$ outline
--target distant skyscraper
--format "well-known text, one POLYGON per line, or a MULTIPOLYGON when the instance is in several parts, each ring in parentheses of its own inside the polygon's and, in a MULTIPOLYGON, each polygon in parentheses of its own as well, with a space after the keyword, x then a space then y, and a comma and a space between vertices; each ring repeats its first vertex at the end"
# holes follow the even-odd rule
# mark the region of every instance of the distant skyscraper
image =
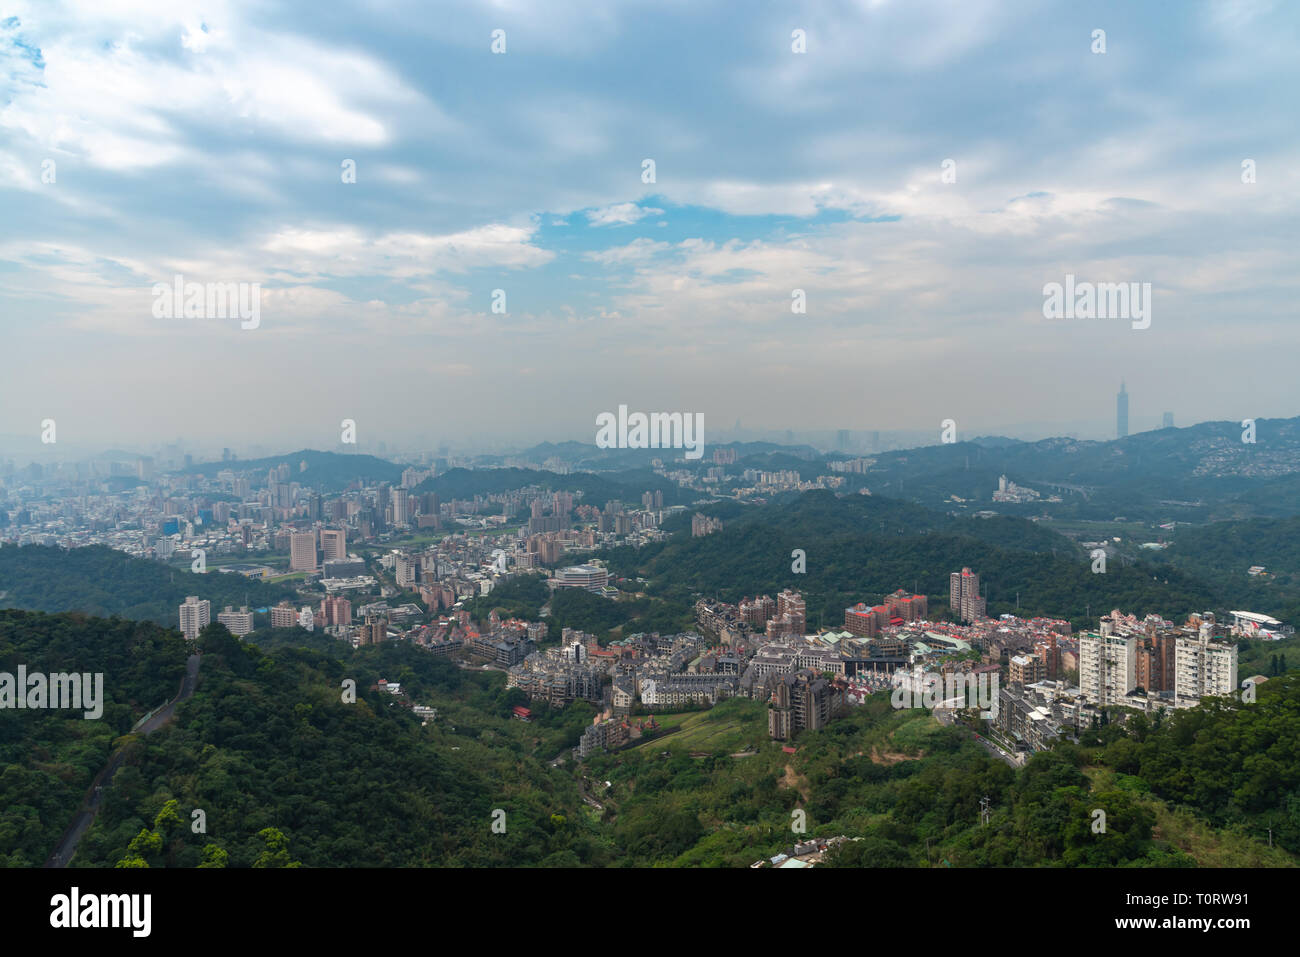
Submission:
POLYGON ((1162 428, 1174 428, 1174 414, 1171 412, 1163 412, 1162 428))
POLYGON ((842 429, 837 431, 837 440, 836 438, 837 449, 842 451, 847 449, 849 444, 849 431, 842 429))
POLYGON ((1129 436, 1129 398, 1122 380, 1121 389, 1117 397, 1117 438, 1121 439, 1129 436))

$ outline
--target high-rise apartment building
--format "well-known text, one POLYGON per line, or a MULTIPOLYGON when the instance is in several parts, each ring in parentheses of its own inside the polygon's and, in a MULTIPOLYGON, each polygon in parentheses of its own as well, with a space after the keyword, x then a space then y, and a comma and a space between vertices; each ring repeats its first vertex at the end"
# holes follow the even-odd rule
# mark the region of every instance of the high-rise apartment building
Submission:
POLYGON ((803 669, 791 674, 772 674, 767 677, 765 686, 769 699, 769 734, 773 740, 790 740, 800 731, 825 727, 835 717, 843 713, 847 705, 846 686, 842 678, 830 680, 820 677, 810 669, 803 669))
POLYGON ((805 603, 800 593, 787 589, 777 595, 777 617, 788 617, 788 630, 790 634, 802 635, 806 633, 806 612, 805 603))
POLYGON ((1122 635, 1081 632, 1079 638, 1079 686, 1082 694, 1091 702, 1099 706, 1129 704, 1125 696, 1136 687, 1137 637, 1131 634, 1122 635))
POLYGON ((776 612, 776 604, 770 596, 759 596, 752 599, 743 599, 738 607, 740 617, 749 624, 756 627, 764 627, 766 623, 776 612))
POLYGON ((209 624, 211 619, 210 602, 205 599, 201 600, 196 596, 188 596, 184 604, 179 606, 179 613, 180 629, 187 639, 193 640, 197 639, 201 629, 209 624))
POLYGON ((235 636, 242 637, 254 631, 254 614, 244 605, 237 611, 231 606, 226 606, 224 610, 217 615, 218 622, 226 627, 235 636))
POLYGON ((418 571, 420 564, 418 557, 409 555, 401 552, 395 552, 393 565, 395 582, 399 588, 413 588, 417 581, 418 571))
POLYGON ((358 646, 365 646, 379 644, 386 640, 388 623, 386 617, 370 615, 366 619, 359 631, 358 646))
POLYGON ((960 572, 950 573, 950 606, 954 613, 963 622, 970 623, 986 616, 986 600, 981 596, 979 575, 965 566, 960 572))
POLYGON ((290 628, 297 625, 299 614, 286 599, 270 609, 271 627, 276 628, 290 628))
POLYGON ((317 560, 316 533, 313 529, 302 532, 293 532, 290 537, 290 571, 301 571, 314 572, 318 571, 317 560))
POLYGON ((1144 689, 1149 693, 1174 690, 1176 636, 1171 632, 1158 631, 1151 635, 1140 640, 1137 652, 1137 663, 1136 676, 1137 686, 1144 689))
POLYGON ((338 596, 328 596, 322 600, 318 617, 323 627, 350 624, 352 617, 351 602, 346 598, 338 596))
POLYGON ((1220 696, 1232 694, 1237 685, 1238 648, 1235 642, 1217 643, 1210 641, 1212 629, 1203 626, 1198 636, 1181 636, 1176 639, 1174 692, 1176 708, 1195 707, 1204 696, 1220 696))
POLYGON ((408 493, 405 488, 393 488, 390 493, 393 525, 409 524, 408 493))

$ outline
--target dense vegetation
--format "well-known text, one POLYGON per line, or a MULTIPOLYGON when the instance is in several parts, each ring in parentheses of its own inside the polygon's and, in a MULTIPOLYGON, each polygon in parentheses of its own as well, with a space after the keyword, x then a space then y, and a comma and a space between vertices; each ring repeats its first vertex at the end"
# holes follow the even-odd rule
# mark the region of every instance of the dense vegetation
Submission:
POLYGON ((602 508, 610 500, 622 501, 629 507, 641 508, 642 493, 657 490, 663 491, 664 505, 685 504, 695 498, 696 494, 683 489, 673 481, 646 469, 597 474, 581 472, 563 474, 539 470, 518 468, 474 469, 455 468, 421 483, 414 488, 415 493, 436 492, 444 499, 471 499, 478 495, 498 494, 531 486, 554 491, 569 491, 581 493, 574 503, 602 508))
POLYGON ((1160 556, 1169 565, 1208 580, 1221 579, 1237 598, 1240 608, 1272 615, 1285 622, 1300 621, 1300 516, 1281 519, 1258 519, 1218 522, 1202 526, 1176 528, 1171 544, 1160 556), (1255 565, 1265 566, 1265 575, 1250 576, 1247 569, 1255 565))
POLYGON ((1029 521, 1004 517, 986 520, 953 518, 903 502, 864 496, 842 497, 820 492, 805 494, 790 505, 754 507, 720 531, 703 537, 674 536, 670 541, 638 549, 619 549, 609 553, 611 569, 624 576, 642 575, 652 579, 648 594, 683 603, 698 592, 736 602, 740 597, 794 588, 804 593, 810 626, 835 626, 843 621, 843 608, 860 601, 878 602, 882 595, 900 588, 927 593, 936 612, 947 597, 950 573, 966 565, 976 569, 987 589, 989 614, 1014 613, 1018 613, 1068 618, 1078 627, 1095 626, 1095 617, 1116 607, 1177 617, 1219 605, 1221 592, 1175 567, 1111 562, 1105 574, 1094 574, 1086 556, 1074 543, 1029 521), (792 571, 792 551, 805 550, 806 572, 792 571))
POLYGON ((202 634, 203 663, 198 693, 178 710, 175 723, 142 742, 118 776, 93 829, 82 839, 75 865, 191 866, 223 860, 230 866, 548 865, 600 859, 600 838, 582 807, 572 777, 545 762, 573 743, 593 712, 578 706, 525 725, 506 716, 521 694, 505 690, 502 676, 465 671, 402 642, 335 654, 283 646, 266 653, 214 624, 202 634), (437 706, 438 715, 425 728, 400 699, 372 688, 381 676, 401 683, 413 702, 437 706), (187 824, 197 808, 206 814, 206 833, 166 825, 169 801, 187 824), (356 682, 356 703, 344 703, 341 687, 348 677, 356 682), (491 830, 495 809, 505 810, 506 833, 491 830))
POLYGON ((264 607, 296 595, 291 588, 266 584, 240 575, 210 571, 203 575, 173 568, 158 562, 137 558, 105 546, 95 545, 67 550, 54 546, 31 545, 0 548, 0 606, 49 611, 78 611, 97 616, 117 616, 167 625, 178 624, 178 608, 190 594, 211 601, 213 619, 226 605, 264 607))
POLYGON ((486 620, 492 610, 497 610, 502 618, 517 617, 535 621, 541 618, 540 610, 550 598, 550 590, 545 576, 533 574, 520 575, 493 589, 492 593, 465 601, 463 607, 477 620, 486 620))
POLYGON ((116 738, 129 732, 138 719, 177 694, 187 651, 179 633, 144 622, 90 618, 77 614, 48 615, 37 612, 0 610, 0 671, 15 675, 20 664, 30 673, 103 673, 103 716, 87 720, 84 710, 0 710, 0 856, 0 866, 41 865, 69 824, 93 778, 107 760, 116 738))
MULTIPOLYGON (((737 699, 693 715, 662 715, 660 733, 626 750, 555 768, 594 713, 590 705, 535 709, 539 719, 527 725, 507 717, 522 695, 505 689, 503 675, 465 670, 403 642, 356 650, 290 629, 265 634, 261 649, 214 625, 205 630, 199 688, 170 725, 145 739, 126 738, 127 757, 73 863, 110 867, 451 866, 743 866, 786 849, 803 835, 855 837, 831 856, 831 866, 1019 866, 1288 865, 1300 842, 1300 676, 1261 684, 1254 705, 1222 700, 1170 715, 1111 722, 1014 770, 988 755, 962 726, 942 727, 923 711, 896 711, 881 694, 824 729, 800 735, 793 755, 767 739, 764 705, 737 699), (438 714, 423 726, 408 704, 436 706, 438 714), (380 677, 402 682, 404 697, 378 691, 380 677), (356 703, 345 703, 341 690, 349 677, 356 682, 356 703), (505 812, 506 832, 491 828, 497 809, 505 812), (1098 808, 1106 812, 1106 832, 1093 830, 1098 808), (989 798, 989 823, 979 820, 983 797, 989 798)), ((100 668, 123 676, 104 721, 0 722, 4 736, 4 864, 39 864, 73 814, 89 779, 139 713, 173 695, 185 651, 178 636, 147 624, 7 612, 0 615, 0 648, 51 668, 100 668)))
POLYGON ((552 636, 560 635, 563 628, 568 627, 593 633, 603 642, 618 628, 624 635, 639 632, 657 632, 669 634, 691 629, 693 620, 693 611, 689 602, 646 598, 612 600, 577 588, 557 589, 551 600, 551 612, 548 620, 552 636))
POLYGON ((803 810, 807 835, 853 837, 831 859, 832 866, 1291 866, 1300 847, 1300 676, 1262 685, 1257 705, 1222 703, 1169 715, 1154 726, 1141 715, 1036 756, 1018 771, 985 753, 961 726, 941 727, 924 711, 894 711, 883 694, 825 729, 800 735, 793 756, 763 740, 762 705, 745 701, 727 702, 655 742, 589 761, 594 777, 612 781, 606 813, 627 863, 687 866, 742 866, 785 849, 803 837, 792 829, 796 811, 803 810), (989 823, 980 822, 980 800, 989 798, 989 823), (1097 809, 1105 811, 1105 832, 1094 831, 1097 809), (1267 848, 1267 827, 1273 827, 1275 848, 1267 848))

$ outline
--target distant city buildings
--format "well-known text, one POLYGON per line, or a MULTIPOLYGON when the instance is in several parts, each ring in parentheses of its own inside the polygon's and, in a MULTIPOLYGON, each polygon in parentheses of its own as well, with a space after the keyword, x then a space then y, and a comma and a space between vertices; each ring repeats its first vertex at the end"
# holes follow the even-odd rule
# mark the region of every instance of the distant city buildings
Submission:
POLYGON ((964 567, 960 572, 954 572, 950 574, 949 606, 960 621, 970 623, 986 616, 986 599, 981 596, 979 575, 964 567))
POLYGON ((292 628, 298 624, 299 612, 292 607, 291 603, 285 600, 270 609, 271 628, 292 628))
POLYGON ((290 536, 290 571, 304 571, 313 573, 317 571, 316 531, 312 530, 292 532, 290 536))
POLYGON ((224 610, 217 615, 218 622, 226 627, 235 636, 242 637, 254 631, 254 614, 245 605, 237 611, 231 606, 226 606, 224 610))
POLYGON ((196 640, 201 630, 211 622, 211 608, 210 601, 206 599, 200 599, 196 596, 188 596, 184 604, 179 606, 179 615, 180 629, 187 639, 196 640))
POLYGON ((803 669, 790 674, 772 674, 766 680, 765 687, 769 701, 769 735, 774 740, 790 740, 802 731, 822 728, 847 710, 846 692, 847 684, 843 678, 827 679, 819 676, 810 669, 803 669))
POLYGON ((723 524, 720 519, 713 518, 697 512, 692 518, 692 537, 703 537, 721 529, 723 524))
POLYGON ((324 562, 347 560, 346 530, 339 528, 322 528, 320 533, 322 557, 324 562))
POLYGON ((551 580, 552 588, 580 588, 597 593, 607 587, 609 578, 607 570, 602 566, 588 564, 558 569, 551 580))

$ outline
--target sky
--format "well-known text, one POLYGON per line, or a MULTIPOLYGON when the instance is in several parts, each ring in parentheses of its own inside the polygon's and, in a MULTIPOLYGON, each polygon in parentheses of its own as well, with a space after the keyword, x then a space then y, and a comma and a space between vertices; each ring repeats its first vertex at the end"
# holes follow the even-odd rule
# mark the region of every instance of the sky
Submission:
POLYGON ((0 435, 33 437, 53 418, 59 442, 123 447, 174 440, 334 447, 346 417, 369 442, 594 440, 596 415, 619 409, 703 413, 706 438, 733 428, 935 430, 952 418, 963 435, 1060 430, 1113 438, 1116 391, 1126 380, 1134 431, 1175 422, 1298 415, 1300 172, 1294 98, 1300 79, 1300 6, 1281 2, 1060 3, 910 0, 839 2, 360 2, 332 4, 219 0, 100 0, 94 4, 3 0, 0 25, 0 435), (1150 283, 1150 321, 1044 317, 1045 284, 1150 283), (183 282, 257 284, 258 320, 160 313, 160 291, 183 282))

